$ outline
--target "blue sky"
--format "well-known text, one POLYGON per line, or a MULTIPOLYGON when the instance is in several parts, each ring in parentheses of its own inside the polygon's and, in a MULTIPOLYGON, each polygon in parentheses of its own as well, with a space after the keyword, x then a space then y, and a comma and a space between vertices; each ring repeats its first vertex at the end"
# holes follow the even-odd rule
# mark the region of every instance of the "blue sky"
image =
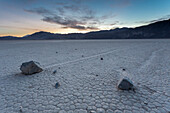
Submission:
POLYGON ((23 36, 35 32, 42 31, 46 31, 56 33, 74 33, 94 31, 101 30, 113 29, 119 27, 134 27, 143 25, 162 20, 169 19, 170 17, 170 0, 0 0, 0 36, 10 35, 17 36, 23 36))

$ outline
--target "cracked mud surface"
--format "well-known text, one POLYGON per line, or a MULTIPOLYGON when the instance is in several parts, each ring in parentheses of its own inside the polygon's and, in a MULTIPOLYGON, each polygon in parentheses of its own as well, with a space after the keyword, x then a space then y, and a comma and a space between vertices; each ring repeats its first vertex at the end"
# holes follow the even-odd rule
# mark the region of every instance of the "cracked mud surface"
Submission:
POLYGON ((0 44, 0 96, 0 112, 5 113, 20 113, 20 106, 22 106, 22 112, 27 113, 104 113, 166 113, 170 112, 170 44, 170 40, 108 40, 94 41, 85 40, 83 41, 1 41, 0 44), (30 60, 34 60, 40 62, 45 70, 40 73, 28 76, 25 76, 20 73, 19 67, 21 63, 30 60), (137 89, 135 94, 133 91, 121 91, 116 88, 116 85, 120 78, 123 76, 121 72, 122 68, 127 69, 128 77, 131 78, 137 89), (60 86, 56 89, 55 86, 56 82, 60 82, 60 86), (56 69, 56 73, 52 72, 56 69), (100 60, 102 56, 103 60, 100 60))

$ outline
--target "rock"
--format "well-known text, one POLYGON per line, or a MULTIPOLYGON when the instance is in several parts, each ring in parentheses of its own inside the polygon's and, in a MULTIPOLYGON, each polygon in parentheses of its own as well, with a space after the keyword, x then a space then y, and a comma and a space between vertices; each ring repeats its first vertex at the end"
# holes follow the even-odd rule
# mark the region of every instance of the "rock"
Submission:
POLYGON ((125 77, 121 79, 120 80, 118 83, 117 87, 122 90, 129 90, 133 89, 133 82, 127 77, 125 77))
POLYGON ((22 63, 21 68, 20 66, 20 70, 21 70, 23 74, 28 75, 29 75, 41 72, 44 70, 41 68, 39 63, 34 61, 30 61, 28 62, 22 63))
POLYGON ((100 59, 103 60, 103 58, 100 59))
POLYGON ((18 111, 22 112, 22 106, 19 107, 20 110, 18 111))
POLYGON ((55 84, 55 88, 58 88, 60 85, 58 82, 55 84))
POLYGON ((55 70, 54 69, 53 74, 56 74, 57 70, 55 70))
POLYGON ((123 68, 122 71, 126 71, 127 70, 123 68))

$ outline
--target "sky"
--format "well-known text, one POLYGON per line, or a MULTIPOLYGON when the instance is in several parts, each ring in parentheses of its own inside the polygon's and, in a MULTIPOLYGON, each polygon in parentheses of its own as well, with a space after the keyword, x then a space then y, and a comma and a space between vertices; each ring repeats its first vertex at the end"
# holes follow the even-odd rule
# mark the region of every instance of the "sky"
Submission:
POLYGON ((170 0, 0 0, 0 36, 5 36, 9 35, 14 36, 24 36, 35 32, 44 31, 55 33, 59 33, 63 34, 70 33, 84 33, 92 31, 107 30, 116 28, 129 27, 135 27, 145 25, 159 21, 169 19, 170 17, 170 0))

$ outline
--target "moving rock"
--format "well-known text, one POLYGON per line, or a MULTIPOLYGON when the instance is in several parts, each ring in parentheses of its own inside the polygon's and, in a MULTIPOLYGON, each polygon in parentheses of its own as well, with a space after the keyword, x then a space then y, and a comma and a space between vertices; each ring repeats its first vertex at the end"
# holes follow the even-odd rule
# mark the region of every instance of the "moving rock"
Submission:
POLYGON ((130 90, 134 89, 134 87, 133 83, 128 77, 124 77, 123 79, 122 77, 118 83, 117 87, 122 90, 130 90))
POLYGON ((55 84, 55 88, 58 88, 60 85, 58 82, 55 84))
POLYGON ((20 110, 18 111, 22 112, 22 106, 19 107, 20 110))
POLYGON ((54 69, 53 74, 56 74, 57 70, 55 70, 54 69))
POLYGON ((41 68, 39 63, 34 61, 30 61, 28 62, 22 63, 21 68, 20 66, 20 70, 21 70, 23 74, 28 75, 30 75, 41 72, 44 70, 41 68))

